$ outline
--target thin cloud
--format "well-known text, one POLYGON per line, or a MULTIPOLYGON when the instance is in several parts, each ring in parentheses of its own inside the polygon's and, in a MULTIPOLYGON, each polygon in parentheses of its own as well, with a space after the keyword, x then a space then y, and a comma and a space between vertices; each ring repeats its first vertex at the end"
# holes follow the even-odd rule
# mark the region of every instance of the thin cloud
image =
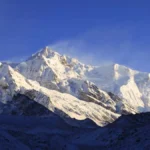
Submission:
POLYGON ((29 56, 22 56, 24 57, 21 56, 19 57, 14 57, 7 60, 2 60, 2 62, 13 63, 17 63, 25 61, 28 57, 29 56))
POLYGON ((78 36, 74 39, 62 41, 59 41, 55 43, 48 45, 52 48, 62 54, 65 54, 78 59, 82 62, 86 64, 96 65, 117 63, 131 67, 135 69, 139 69, 138 66, 140 57, 144 57, 145 53, 141 56, 141 51, 137 43, 133 41, 134 32, 131 31, 133 31, 133 27, 132 26, 124 28, 126 27, 122 26, 124 27, 113 26, 115 27, 107 28, 107 27, 104 29, 96 28, 82 34, 82 35, 78 36))
POLYGON ((87 64, 98 65, 103 64, 107 64, 116 62, 117 63, 116 56, 122 57, 124 56, 124 55, 121 50, 121 49, 126 51, 124 52, 127 52, 129 46, 130 46, 129 40, 127 34, 127 32, 123 31, 118 31, 121 30, 117 28, 113 29, 110 29, 109 31, 105 29, 105 30, 100 29, 96 28, 98 29, 93 29, 87 32, 86 32, 72 40, 59 41, 53 44, 49 45, 51 48, 59 52, 59 53, 69 55, 69 56, 78 58, 81 61, 87 64), (126 47, 127 50, 125 50, 125 47, 126 47))

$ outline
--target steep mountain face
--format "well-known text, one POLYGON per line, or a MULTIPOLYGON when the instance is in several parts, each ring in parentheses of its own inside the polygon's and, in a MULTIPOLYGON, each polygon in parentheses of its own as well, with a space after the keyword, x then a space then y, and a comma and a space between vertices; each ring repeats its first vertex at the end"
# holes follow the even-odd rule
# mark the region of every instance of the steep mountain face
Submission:
POLYGON ((91 81, 97 85, 100 88, 106 91, 110 91, 115 94, 120 96, 120 97, 124 98, 124 102, 128 103, 129 105, 133 107, 137 110, 141 112, 144 111, 149 111, 150 107, 149 106, 150 99, 149 98, 149 74, 147 73, 142 73, 120 65, 116 64, 115 65, 103 66, 94 68, 93 70, 87 73, 87 79, 91 81))
POLYGON ((81 75, 87 66, 84 65, 79 62, 75 59, 72 59, 68 57, 64 56, 62 56, 56 52, 55 52, 50 49, 46 48, 34 55, 25 62, 23 62, 16 67, 20 73, 24 75, 26 78, 38 81, 42 86, 52 89, 59 89, 58 85, 56 84, 63 80, 68 79, 66 80, 73 78, 80 78, 81 75))
MULTIPOLYGON (((80 99, 85 100, 92 99, 93 103, 95 101, 101 103, 102 101, 101 95, 102 97, 103 93, 105 98, 109 101, 111 109, 117 112, 118 108, 121 114, 122 112, 127 113, 132 113, 150 111, 150 100, 149 95, 150 91, 149 84, 149 74, 136 71, 121 65, 115 64, 111 65, 95 66, 84 65, 77 60, 63 55, 61 55, 47 47, 42 50, 31 57, 26 61, 19 64, 16 68, 20 73, 28 79, 34 80, 38 82, 43 86, 49 89, 57 90, 61 92, 68 93, 80 99), (113 99, 108 96, 108 91, 120 97, 121 101, 117 102, 113 99)), ((108 105, 105 101, 103 104, 108 105)))
MULTIPOLYGON (((68 121, 67 117, 72 118, 74 118, 78 120, 90 119, 94 121, 96 123, 101 126, 103 126, 115 120, 119 117, 119 114, 118 114, 106 109, 103 107, 94 103, 90 103, 85 101, 80 100, 73 96, 69 94, 58 92, 60 91, 52 90, 40 86, 38 82, 31 80, 26 79, 25 77, 20 74, 20 73, 9 66, 4 64, 3 66, 1 63, 0 74, 0 89, 1 103, 6 105, 9 104, 9 101, 13 101, 13 97, 16 95, 21 94, 26 96, 44 106, 49 110, 57 114, 67 121, 68 121)), ((1 107, 1 112, 3 112, 4 107, 1 107)))
MULTIPOLYGON (((68 118, 74 118, 78 120, 90 119, 94 121, 97 125, 103 126, 117 119, 120 115, 125 114, 135 114, 141 112, 149 111, 150 107, 149 90, 150 92, 149 79, 149 73, 142 73, 117 64, 101 66, 91 66, 80 63, 78 60, 60 54, 47 47, 33 55, 27 60, 18 64, 13 65, 5 63, 0 63, 0 102, 7 105, 11 101, 13 101, 13 96, 20 94, 26 96, 44 106, 53 112, 64 118, 67 122, 68 118)), ((1 107, 1 112, 4 112, 3 107, 1 107)))

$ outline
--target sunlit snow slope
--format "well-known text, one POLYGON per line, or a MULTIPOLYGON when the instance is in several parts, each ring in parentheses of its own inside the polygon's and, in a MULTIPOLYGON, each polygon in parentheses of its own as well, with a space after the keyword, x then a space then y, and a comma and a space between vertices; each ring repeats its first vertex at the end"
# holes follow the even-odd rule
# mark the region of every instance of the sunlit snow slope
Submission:
MULTIPOLYGON (((80 98, 81 92, 89 92, 95 95, 95 89, 91 88, 91 82, 95 84, 98 88, 105 91, 110 92, 122 98, 122 102, 125 107, 129 106, 135 109, 135 111, 141 112, 150 110, 150 79, 150 73, 144 73, 137 71, 131 69, 121 65, 116 64, 99 66, 92 66, 86 65, 81 63, 76 59, 71 58, 64 55, 61 55, 47 47, 42 50, 31 57, 26 61, 21 63, 16 67, 20 73, 24 75, 26 78, 38 81, 41 85, 47 88, 52 89, 58 90, 62 92, 68 93, 77 97, 80 98)), ((116 104, 119 105, 123 106, 121 104, 116 104)))

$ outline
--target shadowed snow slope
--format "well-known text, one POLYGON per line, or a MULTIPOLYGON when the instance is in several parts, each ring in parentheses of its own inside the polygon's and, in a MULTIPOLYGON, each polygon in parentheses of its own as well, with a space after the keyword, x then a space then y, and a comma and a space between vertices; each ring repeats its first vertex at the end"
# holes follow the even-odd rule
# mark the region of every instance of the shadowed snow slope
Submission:
POLYGON ((12 116, 4 116, 0 115, 0 149, 3 150, 11 148, 11 150, 21 150, 19 149, 28 150, 32 149, 47 150, 90 150, 123 150, 131 149, 134 150, 148 150, 150 145, 150 130, 149 132, 150 124, 150 116, 149 112, 144 114, 132 115, 123 116, 113 123, 102 128, 98 127, 93 128, 79 127, 81 128, 71 126, 63 121, 60 117, 53 114, 47 118, 34 117, 12 116))

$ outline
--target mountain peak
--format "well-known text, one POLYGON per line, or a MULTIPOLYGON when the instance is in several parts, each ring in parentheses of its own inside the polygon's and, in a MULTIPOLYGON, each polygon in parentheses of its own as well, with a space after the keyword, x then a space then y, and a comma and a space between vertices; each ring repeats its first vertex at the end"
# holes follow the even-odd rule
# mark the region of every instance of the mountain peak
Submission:
POLYGON ((37 55, 41 55, 44 56, 48 58, 55 56, 55 55, 60 56, 60 54, 49 47, 47 45, 46 47, 41 50, 41 51, 37 53, 37 55))
POLYGON ((59 53, 50 48, 50 47, 47 46, 43 48, 34 54, 32 54, 32 56, 27 59, 28 60, 26 61, 31 60, 35 58, 41 58, 45 57, 46 58, 50 58, 56 56, 61 56, 59 53))

